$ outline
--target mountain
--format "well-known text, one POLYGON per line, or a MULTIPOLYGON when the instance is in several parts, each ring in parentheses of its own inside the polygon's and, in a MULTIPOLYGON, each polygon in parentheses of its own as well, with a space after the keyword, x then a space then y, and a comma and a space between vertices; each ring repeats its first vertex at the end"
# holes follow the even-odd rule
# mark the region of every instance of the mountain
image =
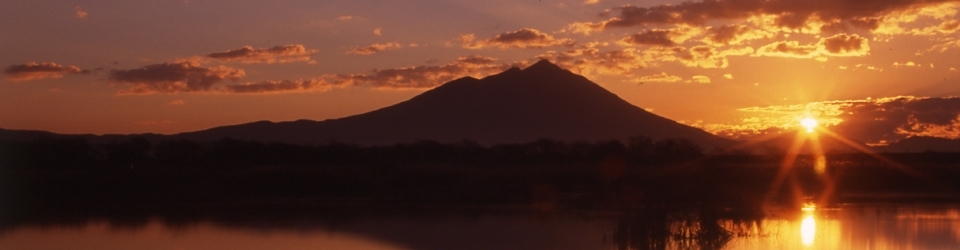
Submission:
POLYGON ((914 136, 890 144, 885 146, 877 146, 873 149, 878 152, 924 152, 928 151, 933 152, 960 152, 960 139, 951 139, 934 137, 914 136))
POLYGON ((801 129, 788 131, 779 134, 748 139, 733 148, 738 149, 744 149, 748 151, 763 154, 784 154, 792 152, 802 154, 814 154, 818 152, 827 153, 851 153, 872 152, 872 149, 866 144, 860 141, 834 137, 826 133, 808 133, 801 129))
POLYGON ((688 139, 706 148, 730 145, 731 141, 692 127, 655 115, 629 103, 584 77, 561 68, 544 59, 524 69, 514 68, 480 79, 465 77, 447 83, 400 103, 363 114, 322 121, 301 120, 277 123, 266 121, 220 127, 175 135, 178 139, 213 140, 226 137, 245 140, 274 141, 293 143, 321 143, 334 141, 367 145, 432 140, 440 142, 458 142, 466 139, 485 144, 527 142, 545 138, 564 141, 621 139, 641 135, 655 139, 682 138, 688 139))

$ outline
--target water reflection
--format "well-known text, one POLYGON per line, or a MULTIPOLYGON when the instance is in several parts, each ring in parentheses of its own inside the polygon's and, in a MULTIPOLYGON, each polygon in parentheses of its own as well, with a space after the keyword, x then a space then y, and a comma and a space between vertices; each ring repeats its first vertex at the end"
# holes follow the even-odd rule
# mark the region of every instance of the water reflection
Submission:
POLYGON ((803 245, 809 247, 813 245, 815 239, 816 233, 816 221, 814 217, 814 213, 816 210, 816 205, 809 203, 804 205, 802 209, 803 213, 803 217, 800 228, 801 240, 803 245))
POLYGON ((753 237, 760 228, 755 227, 762 221, 762 214, 757 211, 750 211, 709 208, 703 206, 692 208, 681 208, 647 207, 629 212, 620 219, 614 232, 614 237, 618 244, 618 249, 690 249, 694 248, 707 249, 718 249, 723 247, 732 239, 736 237, 753 237))
POLYGON ((813 245, 815 239, 816 233, 816 221, 812 214, 807 214, 803 219, 800 226, 801 240, 803 245, 809 247, 813 245))
POLYGON ((133 228, 129 228, 101 221, 96 221, 80 227, 27 227, 0 234, 0 248, 5 249, 39 250, 44 249, 101 249, 106 250, 119 249, 155 249, 159 250, 180 249, 351 249, 398 250, 410 248, 360 235, 349 233, 324 231, 297 232, 278 230, 261 231, 246 229, 225 227, 210 223, 199 223, 188 226, 178 226, 155 221, 133 228))
POLYGON ((320 216, 262 217, 255 219, 195 219, 191 221, 171 219, 148 219, 135 223, 95 220, 79 224, 24 225, 0 231, 0 249, 308 249, 912 249, 951 249, 960 246, 960 205, 901 205, 849 205, 820 207, 809 205, 802 208, 766 207, 760 210, 710 206, 692 206, 684 208, 648 206, 627 211, 595 211, 482 213, 368 214, 353 215, 335 214, 336 219, 320 216))

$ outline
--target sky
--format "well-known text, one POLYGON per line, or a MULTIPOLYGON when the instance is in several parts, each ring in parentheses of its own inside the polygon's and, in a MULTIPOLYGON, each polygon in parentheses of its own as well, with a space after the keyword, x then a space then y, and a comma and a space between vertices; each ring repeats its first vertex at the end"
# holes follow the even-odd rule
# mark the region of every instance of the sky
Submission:
POLYGON ((743 138, 798 129, 801 118, 815 117, 823 127, 840 131, 854 140, 881 145, 912 136, 960 137, 960 1, 912 0, 716 0, 710 1, 528 0, 461 1, 457 0, 275 1, 235 0, 149 0, 137 1, 61 0, 7 0, 0 2, 0 128, 100 134, 158 133, 169 134, 256 121, 324 120, 354 115, 395 104, 461 76, 482 77, 545 59, 584 76, 631 103, 659 115, 724 136, 743 138))

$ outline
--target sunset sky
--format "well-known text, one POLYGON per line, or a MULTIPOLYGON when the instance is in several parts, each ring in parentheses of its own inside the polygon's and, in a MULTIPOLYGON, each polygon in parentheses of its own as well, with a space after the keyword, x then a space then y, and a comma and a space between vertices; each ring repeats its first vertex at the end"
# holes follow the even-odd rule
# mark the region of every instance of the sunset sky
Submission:
POLYGON ((0 8, 0 128, 42 130, 63 133, 176 133, 255 121, 322 120, 359 114, 400 102, 462 75, 480 77, 545 59, 587 77, 631 103, 665 117, 727 136, 745 136, 796 129, 802 117, 817 117, 823 125, 868 143, 892 142, 916 134, 960 139, 960 1, 888 0, 731 0, 721 1, 505 0, 477 1, 441 0, 298 1, 208 0, 98 1, 4 0, 0 8))

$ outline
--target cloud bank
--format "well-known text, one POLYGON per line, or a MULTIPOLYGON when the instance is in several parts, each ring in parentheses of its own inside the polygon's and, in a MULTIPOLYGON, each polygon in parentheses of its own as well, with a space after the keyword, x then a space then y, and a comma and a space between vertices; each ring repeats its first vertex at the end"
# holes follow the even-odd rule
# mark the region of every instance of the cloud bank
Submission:
POLYGON ((556 38, 548 34, 532 28, 524 28, 519 30, 503 33, 485 40, 476 41, 473 34, 462 35, 458 40, 464 48, 477 49, 496 47, 502 49, 518 48, 525 49, 543 48, 557 46, 572 46, 576 43, 570 39, 562 39, 556 38))
POLYGON ((23 81, 45 79, 52 79, 61 78, 66 74, 89 74, 90 70, 83 70, 75 66, 65 66, 51 62, 44 62, 40 63, 30 62, 29 63, 9 66, 2 71, 6 79, 14 81, 23 81))
POLYGON ((237 81, 246 76, 244 70, 221 66, 206 67, 195 61, 154 64, 135 69, 110 71, 109 81, 128 88, 118 94, 168 94, 191 93, 230 94, 257 94, 307 92, 322 92, 336 88, 364 86, 387 89, 421 89, 435 87, 447 82, 466 76, 482 77, 508 69, 511 65, 494 58, 479 56, 464 56, 448 64, 429 66, 419 66, 372 70, 371 72, 356 74, 326 74, 311 79, 289 80, 269 80, 240 83, 228 83, 228 81, 237 81))
POLYGON ((960 137, 960 97, 929 97, 897 96, 885 98, 815 102, 803 104, 744 108, 739 111, 758 114, 758 116, 744 119, 742 125, 728 126, 714 125, 712 132, 729 135, 737 134, 747 136, 765 131, 780 131, 798 128, 799 117, 814 116, 828 129, 854 140, 872 144, 886 144, 914 136, 926 136, 956 139, 960 137))
POLYGON ((310 56, 316 53, 318 50, 308 50, 302 45, 295 44, 291 45, 277 46, 266 48, 255 49, 250 46, 245 46, 239 49, 222 52, 208 54, 207 57, 220 60, 232 62, 251 63, 277 63, 300 62, 310 62, 310 56))
POLYGON ((827 30, 842 30, 847 27, 871 30, 879 28, 881 19, 890 14, 920 9, 924 7, 952 1, 948 0, 912 0, 890 1, 832 0, 809 0, 805 1, 787 0, 704 0, 706 1, 689 2, 673 5, 663 5, 648 7, 641 7, 626 5, 609 10, 600 15, 615 13, 615 16, 600 22, 573 23, 568 29, 582 33, 588 33, 616 28, 637 27, 651 25, 675 25, 680 24, 696 26, 705 26, 712 21, 734 21, 764 17, 771 19, 773 28, 795 29, 810 28, 807 24, 820 23, 827 30))
POLYGON ((367 46, 359 47, 355 47, 347 51, 348 54, 369 55, 383 51, 393 49, 402 48, 401 44, 393 42, 389 43, 375 43, 367 46))
POLYGON ((139 94, 162 93, 171 94, 185 92, 200 92, 212 90, 215 84, 228 80, 238 80, 245 76, 245 71, 241 69, 236 69, 223 66, 209 67, 203 67, 197 62, 184 61, 180 62, 155 64, 135 69, 110 71, 109 80, 115 83, 123 85, 133 85, 130 89, 121 92, 121 94, 139 94))
POLYGON ((795 41, 779 41, 761 47, 757 49, 756 55, 761 56, 781 57, 804 58, 813 58, 825 56, 847 57, 864 56, 869 54, 870 48, 867 39, 856 35, 838 34, 834 36, 820 39, 818 43, 814 44, 802 45, 795 41))

